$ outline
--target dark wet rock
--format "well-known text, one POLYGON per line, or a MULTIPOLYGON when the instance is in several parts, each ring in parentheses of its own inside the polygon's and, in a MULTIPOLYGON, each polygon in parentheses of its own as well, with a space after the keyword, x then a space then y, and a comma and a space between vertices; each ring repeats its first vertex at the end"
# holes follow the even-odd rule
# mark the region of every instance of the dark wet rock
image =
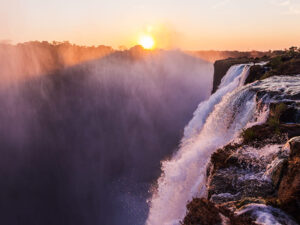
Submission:
POLYGON ((213 84, 213 88, 212 93, 214 93, 217 89, 220 84, 222 79, 230 67, 234 65, 252 62, 253 61, 256 59, 244 57, 246 58, 231 58, 223 60, 219 60, 214 63, 214 73, 213 84))
POLYGON ((243 140, 243 144, 251 146, 257 148, 262 147, 268 144, 281 144, 285 143, 288 139, 288 131, 284 131, 280 132, 281 125, 279 123, 273 124, 269 124, 265 123, 267 124, 253 126, 253 127, 249 128, 242 133, 243 140))
POLYGON ((247 205, 255 203, 256 204, 267 204, 266 200, 265 200, 262 198, 245 198, 243 199, 242 199, 239 201, 234 202, 234 208, 235 206, 238 210, 239 209, 247 205))
POLYGON ((222 219, 220 215, 220 210, 214 204, 209 201, 205 199, 193 199, 193 201, 188 204, 187 207, 187 214, 182 224, 187 225, 192 225, 201 224, 205 225, 214 224, 220 224, 222 223, 222 219))
POLYGON ((277 208, 263 204, 252 203, 247 205, 236 211, 237 216, 243 216, 251 219, 259 224, 271 224, 290 225, 297 225, 297 224, 293 219, 293 218, 288 215, 284 212, 277 208))
POLYGON ((279 117, 281 118, 279 118, 281 122, 286 123, 299 123, 300 121, 300 110, 296 108, 292 107, 290 107, 279 117))
POLYGON ((289 145, 290 149, 290 156, 288 160, 288 164, 284 173, 282 177, 282 180, 279 187, 278 194, 278 198, 277 202, 279 207, 290 214, 296 219, 299 224, 300 222, 300 166, 300 137, 295 137, 289 141, 287 145, 289 145))
POLYGON ((237 191, 234 184, 237 179, 237 175, 233 173, 232 174, 230 170, 233 168, 225 168, 227 169, 217 170, 218 171, 214 173, 214 175, 209 178, 210 180, 208 184, 208 196, 209 200, 211 198, 215 199, 218 203, 226 201, 227 200, 222 201, 221 198, 223 197, 228 200, 228 196, 232 201, 234 199, 234 195, 237 194, 237 191), (219 194, 225 194, 222 196, 215 196, 219 194))
MULTIPOLYGON (((236 212, 241 209, 245 211, 245 215, 256 221, 262 213, 269 213, 269 216, 275 221, 280 221, 284 224, 293 224, 293 219, 289 219, 289 216, 300 224, 300 216, 298 215, 300 211, 300 137, 294 137, 285 144, 281 144, 283 140, 277 139, 277 144, 273 143, 272 138, 267 138, 261 143, 259 148, 255 148, 253 143, 247 146, 242 143, 238 144, 230 144, 216 151, 211 157, 210 168, 208 171, 208 181, 207 185, 208 195, 208 199, 217 206, 221 206, 236 212), (282 215, 285 219, 281 221, 282 215), (272 208, 266 205, 272 205, 272 208), (279 207, 282 211, 278 210, 279 207)), ((259 127, 264 130, 264 126, 259 127)))
POLYGON ((248 145, 244 145, 244 142, 237 144, 230 144, 216 151, 211 157, 211 162, 208 172, 208 183, 207 187, 208 193, 208 198, 215 203, 224 203, 230 201, 237 201, 245 198, 254 197, 258 198, 259 197, 265 198, 269 196, 274 196, 276 189, 281 178, 282 171, 287 160, 288 155, 286 150, 281 147, 286 140, 286 136, 282 135, 274 134, 274 130, 265 125, 255 126, 254 129, 257 134, 257 138, 247 142, 248 145), (269 154, 263 147, 269 145, 273 145, 277 144, 269 154))
POLYGON ((270 106, 270 118, 274 118, 278 120, 281 123, 299 123, 300 121, 300 107, 297 102, 291 101, 285 101, 287 102, 282 101, 284 102, 275 103, 271 103, 270 106))
POLYGON ((254 197, 259 198, 257 197, 265 198, 274 196, 275 194, 288 160, 288 150, 282 146, 286 137, 283 135, 277 135, 272 132, 267 132, 267 130, 271 128, 267 126, 257 126, 256 131, 263 132, 257 137, 258 138, 248 142, 248 145, 238 144, 230 144, 221 149, 219 149, 212 155, 210 168, 208 171, 208 199, 209 199, 216 203, 222 203, 230 201, 237 201, 245 198, 254 197))
POLYGON ((290 139, 297 136, 300 136, 300 124, 281 124, 281 132, 286 134, 288 137, 290 139))
POLYGON ((298 103, 292 102, 280 102, 276 103, 271 103, 269 107, 270 110, 269 115, 267 122, 261 125, 257 125, 249 128, 243 131, 241 135, 243 139, 243 143, 240 145, 247 145, 252 146, 257 148, 262 147, 268 144, 282 144, 287 142, 287 140, 292 138, 296 136, 300 136, 300 126, 299 122, 300 118, 300 112, 299 108, 298 103))
POLYGON ((207 172, 208 176, 207 187, 208 195, 208 199, 194 199, 188 205, 187 213, 182 223, 187 225, 194 224, 262 224, 272 224, 295 225, 300 222, 300 137, 294 137, 285 144, 282 144, 283 140, 279 138, 275 144, 271 137, 267 138, 256 149, 254 144, 248 146, 241 143, 230 144, 218 150, 212 155, 210 165, 207 172))
POLYGON ((251 83, 255 81, 260 79, 260 77, 264 75, 267 70, 267 68, 259 65, 255 65, 250 68, 249 74, 245 82, 245 84, 251 83))
POLYGON ((219 170, 210 178, 210 182, 208 184, 208 197, 212 202, 217 203, 224 203, 230 201, 237 201, 249 197, 264 197, 271 196, 274 192, 274 187, 272 183, 268 180, 263 180, 259 175, 261 174, 251 173, 250 171, 232 167, 230 167, 225 169, 219 170))
POLYGON ((210 171, 212 173, 214 173, 214 171, 219 169, 229 167, 227 166, 231 164, 225 163, 224 162, 230 157, 233 152, 233 151, 242 146, 239 144, 230 144, 222 148, 218 149, 217 151, 212 154, 211 158, 211 162, 210 167, 208 167, 207 175, 209 175, 210 171))
POLYGON ((295 137, 288 142, 288 144, 290 147, 291 152, 290 155, 290 159, 299 158, 300 156, 300 135, 299 137, 295 137))
POLYGON ((243 225, 247 224, 252 225, 256 224, 249 216, 245 215, 238 216, 225 207, 215 204, 203 198, 201 199, 195 197, 187 206, 187 213, 184 219, 181 223, 183 225, 216 225, 220 224, 243 225))
MULTIPOLYGON (((256 125, 244 130, 241 135, 241 140, 236 143, 231 143, 215 151, 212 155, 207 171, 207 200, 197 199, 189 203, 188 212, 183 224, 207 224, 203 221, 208 221, 208 224, 221 224, 220 220, 225 224, 233 224, 230 213, 236 216, 243 216, 249 220, 243 224, 257 223, 262 224, 284 224, 288 225, 300 223, 300 136, 300 112, 300 106, 298 101, 294 101, 295 99, 299 100, 298 89, 294 90, 292 86, 286 86, 282 85, 282 88, 273 88, 273 83, 269 86, 260 86, 265 81, 258 81, 252 85, 253 89, 257 94, 257 108, 262 110, 267 104, 269 111, 269 116, 264 124, 256 125), (216 221, 211 220, 211 218, 216 219, 216 221), (229 214, 225 214, 226 210, 229 214)), ((280 84, 285 81, 282 77, 274 77, 269 79, 280 84)), ((259 75, 257 77, 261 76, 261 71, 258 67, 253 67, 259 75)))
MULTIPOLYGON (((223 77, 231 66, 238 64, 251 63, 251 62, 255 63, 262 62, 269 62, 265 66, 261 66, 257 65, 252 66, 246 79, 245 84, 251 83, 260 80, 273 76, 278 75, 295 75, 300 74, 300 52, 295 52, 291 53, 288 49, 287 51, 277 52, 273 52, 271 55, 258 58, 243 57, 239 58, 230 58, 216 61, 214 65, 215 72, 214 75, 213 87, 212 94, 216 91, 223 77)), ((300 98, 300 94, 294 94, 296 95, 291 95, 291 99, 296 100, 300 98)))
POLYGON ((271 178, 272 182, 275 187, 279 187, 278 186, 280 182, 285 168, 286 168, 287 162, 288 161, 287 158, 283 158, 281 159, 277 159, 274 164, 272 171, 270 173, 271 178))
POLYGON ((283 144, 285 138, 280 138, 270 132, 266 132, 269 128, 267 125, 257 126, 257 131, 261 129, 262 134, 265 139, 261 139, 250 142, 250 146, 243 143, 235 144, 232 143, 218 150, 212 155, 208 175, 207 187, 208 195, 208 200, 217 207, 221 206, 236 213, 240 211, 242 215, 252 218, 252 222, 256 220, 262 220, 261 214, 268 214, 272 221, 278 221, 282 224, 294 224, 294 220, 300 223, 299 213, 300 207, 300 137, 295 137, 287 142, 287 144, 283 144), (264 136, 263 133, 270 134, 264 136), (258 142, 261 144, 253 144, 258 142))

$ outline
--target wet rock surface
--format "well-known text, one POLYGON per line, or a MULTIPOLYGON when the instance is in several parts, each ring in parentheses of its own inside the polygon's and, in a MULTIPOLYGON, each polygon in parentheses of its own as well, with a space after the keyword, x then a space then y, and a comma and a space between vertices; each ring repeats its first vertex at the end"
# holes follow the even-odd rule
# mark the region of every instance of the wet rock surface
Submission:
POLYGON ((236 217, 242 216, 247 219, 243 224, 300 224, 300 122, 299 117, 300 113, 300 88, 299 81, 300 75, 293 76, 275 76, 249 84, 245 87, 256 93, 256 109, 259 115, 267 108, 266 115, 262 121, 255 120, 241 132, 240 138, 236 138, 229 144, 215 151, 212 155, 206 173, 207 178, 206 185, 207 196, 206 200, 196 199, 189 203, 186 217, 182 224, 204 224, 205 220, 210 221, 209 216, 216 220, 209 224, 234 224, 229 215, 221 210, 228 210, 236 217))
POLYGON ((224 224, 241 225, 248 224, 250 225, 255 224, 249 216, 243 215, 236 215, 227 208, 220 205, 217 205, 208 200, 203 198, 202 199, 196 198, 187 205, 188 212, 181 224, 188 225, 213 225, 224 224))
POLYGON ((218 150, 212 155, 210 165, 207 171, 208 179, 207 183, 208 199, 195 199, 188 204, 186 217, 181 223, 186 225, 195 224, 282 224, 290 225, 300 223, 300 136, 297 136, 282 144, 282 140, 278 139, 278 143, 274 144, 271 137, 258 145, 254 144, 255 140, 247 145, 232 143, 218 150), (256 148, 253 146, 261 146, 256 148))
MULTIPOLYGON (((265 147, 257 149, 249 146, 243 146, 232 151, 232 152, 224 162, 223 160, 223 165, 208 176, 208 198, 216 203, 222 203, 230 201, 235 201, 250 197, 260 197, 264 198, 268 196, 274 196, 276 184, 273 183, 271 178, 273 174, 280 174, 279 168, 280 168, 288 154, 286 149, 282 148, 282 145, 266 145, 265 147)), ((218 151, 213 155, 221 154, 222 151, 218 151)), ((213 160, 211 166, 214 167, 214 162, 213 160)))
POLYGON ((202 199, 196 198, 187 205, 187 213, 182 223, 186 225, 197 224, 281 224, 290 225, 300 223, 300 149, 300 136, 291 139, 284 144, 280 142, 276 144, 271 144, 267 140, 265 146, 257 148, 249 145, 237 144, 230 144, 218 150, 212 155, 210 165, 207 171, 208 179, 207 183, 208 199, 202 199))
POLYGON ((287 225, 300 223, 300 136, 292 137, 296 134, 299 134, 299 124, 285 124, 279 117, 285 113, 286 107, 283 113, 279 115, 275 111, 276 106, 272 106, 269 115, 269 119, 278 116, 279 122, 278 126, 279 132, 275 132, 275 127, 271 125, 267 122, 263 124, 248 128, 253 130, 256 136, 247 140, 243 139, 242 143, 231 143, 213 153, 207 171, 207 199, 194 199, 188 206, 188 212, 182 224, 287 224, 287 225))
POLYGON ((254 59, 250 59, 246 57, 242 57, 244 58, 230 58, 223 60, 217 60, 214 64, 214 71, 213 88, 212 93, 213 93, 217 90, 219 85, 220 85, 222 79, 230 67, 234 65, 252 62, 258 62, 258 61, 254 59))
POLYGON ((297 225, 297 224, 291 217, 281 210, 277 208, 263 204, 252 203, 243 207, 235 212, 236 215, 241 216, 247 217, 253 221, 257 224, 262 224, 273 225, 273 224, 280 225, 278 224, 285 225, 297 225))
POLYGON ((300 209, 300 137, 296 137, 292 139, 286 144, 290 147, 290 155, 288 159, 287 165, 285 168, 278 190, 277 202, 276 206, 278 206, 285 211, 294 217, 299 224, 300 222, 300 213, 299 215, 300 209))

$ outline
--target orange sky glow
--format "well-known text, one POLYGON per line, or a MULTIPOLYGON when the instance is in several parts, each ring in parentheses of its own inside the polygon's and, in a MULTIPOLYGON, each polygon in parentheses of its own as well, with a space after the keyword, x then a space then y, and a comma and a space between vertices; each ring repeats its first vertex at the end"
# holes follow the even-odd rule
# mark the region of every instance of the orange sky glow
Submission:
POLYGON ((102 1, 90 0, 85 1, 75 0, 60 1, 56 0, 47 0, 43 1, 35 0, 0 0, 0 41, 15 43, 35 40, 58 41, 67 41, 82 45, 107 45, 117 48, 129 48, 139 43, 139 38, 141 34, 151 35, 154 39, 156 48, 178 48, 188 50, 256 50, 283 49, 292 46, 300 46, 300 2, 296 0, 254 0, 250 1, 230 0, 197 0, 177 1, 165 0, 161 1, 155 0, 151 1, 123 0, 102 1))

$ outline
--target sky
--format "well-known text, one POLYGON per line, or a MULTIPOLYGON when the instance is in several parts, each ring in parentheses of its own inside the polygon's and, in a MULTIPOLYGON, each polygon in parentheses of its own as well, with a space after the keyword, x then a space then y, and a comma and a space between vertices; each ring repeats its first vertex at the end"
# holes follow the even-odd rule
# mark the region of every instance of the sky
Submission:
POLYGON ((186 50, 266 50, 283 49, 292 46, 300 46, 300 0, 150 0, 42 0, 0 0, 0 41, 16 43, 35 40, 44 41, 67 41, 82 45, 107 45, 117 48, 123 46, 128 48, 136 45, 141 34, 151 34, 154 38, 158 48, 178 48, 186 50))

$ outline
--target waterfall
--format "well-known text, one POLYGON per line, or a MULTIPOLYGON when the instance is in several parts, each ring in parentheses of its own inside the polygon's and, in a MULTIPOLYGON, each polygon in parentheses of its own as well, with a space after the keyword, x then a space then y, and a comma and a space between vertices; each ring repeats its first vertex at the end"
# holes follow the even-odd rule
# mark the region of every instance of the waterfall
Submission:
POLYGON ((200 103, 197 109, 194 113, 194 115, 192 119, 186 127, 185 126, 183 141, 190 138, 201 130, 208 116, 213 110, 215 105, 219 103, 223 97, 223 96, 232 91, 238 87, 242 86, 248 75, 251 64, 241 64, 239 65, 235 65, 230 68, 225 75, 221 81, 221 83, 217 91, 212 95, 210 97, 207 101, 200 103))
POLYGON ((153 195, 150 201, 150 210, 146 224, 151 225, 176 225, 184 217, 186 210, 186 203, 194 197, 202 197, 206 195, 206 167, 212 153, 218 148, 223 146, 238 136, 241 130, 253 119, 256 109, 255 92, 250 90, 247 86, 242 86, 248 75, 251 64, 234 65, 230 68, 222 80, 218 90, 206 101, 200 104, 194 114, 193 118, 185 128, 184 135, 178 152, 169 160, 162 162, 162 174, 158 181, 158 185, 157 189, 153 191, 153 195))

